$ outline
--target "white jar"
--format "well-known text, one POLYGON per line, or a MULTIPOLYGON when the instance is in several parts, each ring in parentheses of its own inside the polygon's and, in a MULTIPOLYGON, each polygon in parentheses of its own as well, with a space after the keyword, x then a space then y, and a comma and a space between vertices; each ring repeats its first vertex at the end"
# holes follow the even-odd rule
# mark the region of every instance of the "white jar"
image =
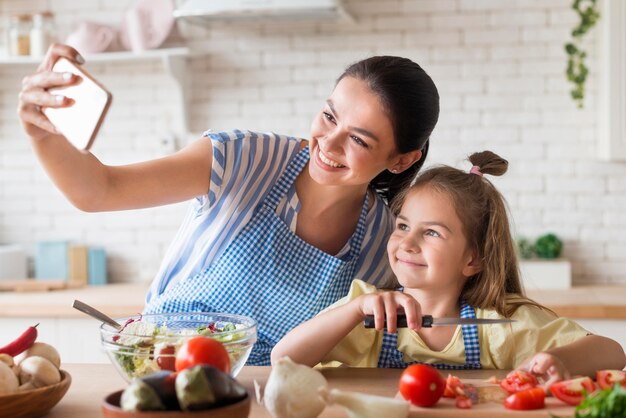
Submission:
POLYGON ((51 12, 43 12, 32 15, 32 26, 30 32, 30 56, 40 57, 44 55, 52 42, 53 30, 53 25, 52 21, 53 15, 51 12))
POLYGON ((9 48, 11 56, 26 56, 30 54, 30 33, 31 15, 16 15, 11 17, 10 25, 8 30, 9 36, 9 48))

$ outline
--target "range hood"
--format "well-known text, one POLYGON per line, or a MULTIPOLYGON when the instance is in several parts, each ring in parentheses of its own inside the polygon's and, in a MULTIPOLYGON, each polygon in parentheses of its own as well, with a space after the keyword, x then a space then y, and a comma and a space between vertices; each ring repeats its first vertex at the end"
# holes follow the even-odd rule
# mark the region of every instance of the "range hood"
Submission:
POLYGON ((341 0, 185 0, 174 12, 174 17, 184 19, 194 23, 206 23, 217 20, 254 19, 327 19, 350 18, 343 6, 341 0))

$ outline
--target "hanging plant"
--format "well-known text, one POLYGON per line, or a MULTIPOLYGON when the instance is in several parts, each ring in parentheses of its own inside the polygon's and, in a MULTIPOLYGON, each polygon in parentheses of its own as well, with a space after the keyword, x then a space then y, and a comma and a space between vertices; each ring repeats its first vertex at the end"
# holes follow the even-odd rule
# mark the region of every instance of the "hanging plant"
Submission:
POLYGON ((568 55, 567 67, 566 71, 567 79, 575 86, 570 92, 571 96, 577 104, 579 108, 583 107, 585 92, 585 83, 588 73, 588 69, 585 63, 587 54, 582 48, 582 38, 597 22, 600 16, 597 6, 597 0, 573 0, 572 9, 576 11, 580 19, 579 23, 571 32, 573 40, 565 45, 565 50, 568 55))

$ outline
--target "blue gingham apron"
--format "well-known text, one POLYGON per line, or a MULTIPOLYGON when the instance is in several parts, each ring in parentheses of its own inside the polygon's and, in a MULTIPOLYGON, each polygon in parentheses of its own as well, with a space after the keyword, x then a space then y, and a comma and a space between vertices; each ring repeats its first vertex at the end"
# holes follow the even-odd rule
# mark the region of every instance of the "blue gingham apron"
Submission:
POLYGON ((147 313, 180 312, 217 312, 238 314, 253 317, 258 323, 257 333, 258 339, 246 364, 255 365, 270 365, 270 353, 274 345, 291 329, 314 316, 320 311, 347 294, 357 266, 361 245, 365 232, 365 219, 368 208, 367 192, 365 197, 356 230, 350 240, 350 250, 346 257, 338 258, 325 253, 295 235, 276 213, 276 208, 282 196, 286 194, 297 176, 309 160, 309 151, 307 146, 297 154, 262 203, 258 205, 252 218, 230 244, 220 257, 199 274, 174 284, 147 307, 147 313))
MULTIPOLYGON (((435 364, 427 363, 439 369, 453 370, 476 369, 481 369, 480 358, 480 348, 478 336, 478 327, 475 325, 462 325, 462 332, 466 356, 466 362, 462 365, 456 365, 436 363, 435 364)), ((397 333, 389 334, 385 329, 381 351, 377 367, 382 368, 405 368, 412 364, 416 364, 421 362, 411 362, 407 363, 403 361, 404 353, 397 349, 397 333)), ((460 318, 475 318, 475 310, 465 302, 461 302, 460 318)))

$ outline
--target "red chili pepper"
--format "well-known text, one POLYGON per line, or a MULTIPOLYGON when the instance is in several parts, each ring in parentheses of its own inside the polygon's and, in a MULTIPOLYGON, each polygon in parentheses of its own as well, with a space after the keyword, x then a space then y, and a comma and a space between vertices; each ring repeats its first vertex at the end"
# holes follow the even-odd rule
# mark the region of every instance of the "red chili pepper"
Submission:
POLYGON ((30 348, 36 340, 38 332, 36 327, 40 324, 36 324, 35 326, 31 326, 25 331, 16 339, 10 343, 3 347, 0 347, 0 353, 4 353, 14 357, 30 348))

